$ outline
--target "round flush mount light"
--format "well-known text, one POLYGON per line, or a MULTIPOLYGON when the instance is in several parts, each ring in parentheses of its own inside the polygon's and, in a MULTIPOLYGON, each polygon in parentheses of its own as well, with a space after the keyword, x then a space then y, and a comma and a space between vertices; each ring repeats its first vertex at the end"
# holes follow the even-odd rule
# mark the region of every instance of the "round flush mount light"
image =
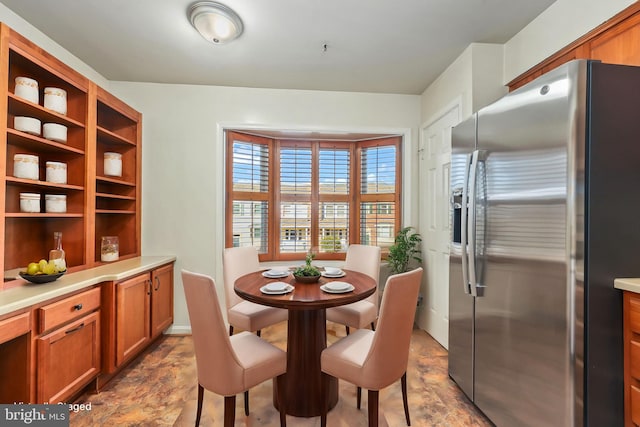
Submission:
POLYGON ((207 1, 193 3, 188 10, 189 18, 191 23, 202 36, 207 40, 216 44, 222 44, 227 43, 235 39, 241 35, 243 31, 243 23, 239 16, 230 8, 220 3, 207 1))

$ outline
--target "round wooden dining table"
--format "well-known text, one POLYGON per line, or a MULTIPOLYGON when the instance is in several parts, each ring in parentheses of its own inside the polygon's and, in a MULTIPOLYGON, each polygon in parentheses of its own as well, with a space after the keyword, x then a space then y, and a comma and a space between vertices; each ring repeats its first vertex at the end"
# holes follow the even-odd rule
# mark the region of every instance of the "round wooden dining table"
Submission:
MULTIPOLYGON (((291 273, 285 278, 272 279, 263 276, 263 270, 239 277, 234 284, 235 292, 244 299, 259 304, 286 309, 288 313, 286 392, 286 413, 293 416, 304 417, 320 416, 325 398, 322 393, 320 355, 327 346, 326 331, 326 308, 352 303, 366 298, 376 291, 376 281, 369 276, 352 270, 344 270, 346 276, 337 278, 329 278, 321 277, 318 283, 306 284, 297 282, 291 273), (295 287, 291 292, 280 295, 264 294, 259 288, 273 281, 282 281, 295 287), (342 281, 352 284, 355 289, 346 293, 328 293, 320 289, 320 286, 331 281, 342 281)), ((327 390, 330 410, 338 402, 338 380, 330 376, 327 390)), ((276 393, 274 381, 274 397, 276 393)))

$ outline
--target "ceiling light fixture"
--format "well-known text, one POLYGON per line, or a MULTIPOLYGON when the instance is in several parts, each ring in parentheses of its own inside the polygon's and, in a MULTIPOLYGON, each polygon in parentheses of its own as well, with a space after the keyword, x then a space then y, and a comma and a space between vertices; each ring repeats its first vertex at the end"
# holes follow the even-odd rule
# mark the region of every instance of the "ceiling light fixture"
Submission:
POLYGON ((223 44, 232 41, 241 35, 243 31, 243 23, 239 16, 230 8, 220 3, 208 1, 203 1, 192 4, 189 9, 189 18, 191 23, 202 36, 207 40, 216 44, 223 44))

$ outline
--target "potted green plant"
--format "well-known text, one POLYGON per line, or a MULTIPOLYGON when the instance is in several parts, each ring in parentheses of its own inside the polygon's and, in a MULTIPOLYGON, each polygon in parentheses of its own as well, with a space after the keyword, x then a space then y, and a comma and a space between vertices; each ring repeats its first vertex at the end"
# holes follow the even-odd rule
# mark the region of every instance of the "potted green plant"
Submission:
POLYGON ((306 256, 305 261, 305 265, 299 267, 294 270, 293 274, 296 280, 297 281, 303 283, 314 283, 318 281, 322 273, 315 267, 310 264, 315 256, 316 255, 310 252, 306 256))
POLYGON ((414 231, 414 227, 405 227, 398 232, 395 238, 394 244, 390 247, 387 261, 392 274, 402 273, 410 270, 414 268, 415 263, 421 263, 422 261, 420 248, 422 239, 420 234, 414 231))

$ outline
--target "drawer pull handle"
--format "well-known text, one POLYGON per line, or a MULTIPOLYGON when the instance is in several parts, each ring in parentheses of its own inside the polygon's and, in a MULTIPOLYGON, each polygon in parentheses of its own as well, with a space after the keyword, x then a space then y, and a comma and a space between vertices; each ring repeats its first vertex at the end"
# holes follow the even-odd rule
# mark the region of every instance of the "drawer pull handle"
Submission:
POLYGON ((72 329, 65 331, 65 334, 69 334, 73 333, 82 329, 85 325, 84 323, 83 323, 78 326, 72 329))
POLYGON ((78 303, 80 304, 77 304, 73 306, 73 310, 74 310, 78 311, 82 309, 83 307, 82 303, 78 303))
POLYGON ((154 290, 157 291, 160 289, 161 281, 160 283, 160 279, 157 275, 155 278, 157 285, 157 287, 154 287, 154 290))

